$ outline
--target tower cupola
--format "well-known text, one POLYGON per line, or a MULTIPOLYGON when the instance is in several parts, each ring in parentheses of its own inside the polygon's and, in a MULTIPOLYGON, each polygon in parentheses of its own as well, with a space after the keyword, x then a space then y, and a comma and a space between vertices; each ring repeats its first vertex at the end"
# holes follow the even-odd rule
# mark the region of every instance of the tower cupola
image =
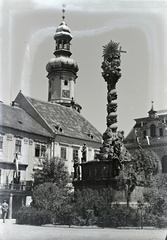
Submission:
POLYGON ((75 85, 77 77, 77 73, 79 69, 77 63, 71 58, 70 57, 72 54, 70 50, 70 48, 72 37, 70 28, 67 25, 64 20, 65 18, 64 14, 66 12, 63 8, 63 19, 62 21, 56 30, 56 32, 54 36, 55 43, 55 47, 54 58, 53 58, 47 63, 46 68, 48 74, 47 76, 49 80, 48 95, 48 101, 58 103, 65 106, 70 107, 77 110, 79 113, 81 109, 81 106, 74 101, 75 97, 75 85))
POLYGON ((153 105, 154 101, 150 102, 152 103, 151 110, 147 113, 149 114, 149 118, 155 119, 153 118, 158 118, 157 111, 155 111, 153 105))

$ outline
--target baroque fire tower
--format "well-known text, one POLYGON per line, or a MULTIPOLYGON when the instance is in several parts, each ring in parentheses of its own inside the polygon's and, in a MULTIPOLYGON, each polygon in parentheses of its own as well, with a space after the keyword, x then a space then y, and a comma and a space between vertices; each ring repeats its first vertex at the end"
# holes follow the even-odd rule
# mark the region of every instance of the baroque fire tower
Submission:
POLYGON ((65 8, 61 11, 63 12, 62 21, 61 23, 56 30, 54 37, 55 43, 56 41, 55 47, 55 51, 54 53, 55 57, 53 58, 47 63, 46 68, 48 74, 47 76, 49 80, 48 83, 48 101, 53 103, 57 103, 63 105, 67 107, 71 107, 79 112, 82 108, 81 106, 74 101, 75 97, 75 85, 77 77, 77 73, 79 69, 77 63, 71 58, 70 57, 72 54, 70 50, 70 43, 72 39, 71 31, 67 25, 64 20, 65 18, 64 14, 65 12, 65 8))

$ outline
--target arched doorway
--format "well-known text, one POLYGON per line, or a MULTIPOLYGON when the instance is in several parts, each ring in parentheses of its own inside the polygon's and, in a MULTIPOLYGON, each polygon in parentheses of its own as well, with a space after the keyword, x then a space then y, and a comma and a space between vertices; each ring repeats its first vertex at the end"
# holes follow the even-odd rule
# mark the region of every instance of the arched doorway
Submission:
POLYGON ((156 135, 156 128, 154 124, 153 123, 150 127, 150 135, 151 137, 155 137, 156 135))

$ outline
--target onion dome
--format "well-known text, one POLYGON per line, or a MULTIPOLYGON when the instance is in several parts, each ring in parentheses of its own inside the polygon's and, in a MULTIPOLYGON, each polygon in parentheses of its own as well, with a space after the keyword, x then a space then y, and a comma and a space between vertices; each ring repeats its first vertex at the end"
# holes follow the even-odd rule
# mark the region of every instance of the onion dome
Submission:
POLYGON ((54 51, 55 58, 53 58, 47 63, 46 68, 47 72, 49 73, 55 70, 57 70, 61 69, 71 71, 75 74, 79 69, 77 64, 74 60, 70 58, 71 54, 70 49, 70 42, 72 39, 71 31, 70 29, 65 22, 63 17, 63 20, 57 28, 54 37, 56 43, 55 52, 54 51))
POLYGON ((76 73, 79 69, 77 63, 72 59, 68 57, 62 56, 57 57, 53 58, 47 63, 46 68, 47 72, 50 73, 52 71, 60 69, 69 70, 70 70, 76 73))
POLYGON ((56 35, 55 33, 54 38, 56 40, 60 38, 68 39, 70 41, 72 38, 71 31, 70 29, 64 21, 59 25, 59 26, 56 31, 56 35))

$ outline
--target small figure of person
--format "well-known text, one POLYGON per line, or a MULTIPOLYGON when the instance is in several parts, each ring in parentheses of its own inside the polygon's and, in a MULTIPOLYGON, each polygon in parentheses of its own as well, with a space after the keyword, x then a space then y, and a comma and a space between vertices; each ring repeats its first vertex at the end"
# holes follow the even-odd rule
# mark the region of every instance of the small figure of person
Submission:
POLYGON ((0 220, 2 217, 2 204, 0 202, 0 220))
POLYGON ((72 109, 75 109, 75 102, 73 97, 72 96, 71 103, 72 109))
POLYGON ((4 224, 7 216, 8 210, 8 205, 6 201, 5 199, 2 205, 2 214, 3 218, 3 222, 4 224))
POLYGON ((87 158, 87 150, 85 142, 82 149, 82 162, 86 162, 87 158))
POLYGON ((80 169, 79 160, 80 159, 76 158, 74 160, 74 179, 76 180, 80 180, 80 169))

